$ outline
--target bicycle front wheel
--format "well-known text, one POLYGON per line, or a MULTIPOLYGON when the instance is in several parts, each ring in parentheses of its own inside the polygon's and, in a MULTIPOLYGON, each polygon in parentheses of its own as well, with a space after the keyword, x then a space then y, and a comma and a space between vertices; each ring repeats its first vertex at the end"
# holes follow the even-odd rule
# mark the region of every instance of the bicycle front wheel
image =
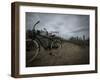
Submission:
POLYGON ((31 50, 26 51, 26 64, 31 62, 35 60, 39 52, 39 47, 40 49, 38 42, 35 40, 30 41, 26 42, 26 47, 29 46, 27 47, 31 50))

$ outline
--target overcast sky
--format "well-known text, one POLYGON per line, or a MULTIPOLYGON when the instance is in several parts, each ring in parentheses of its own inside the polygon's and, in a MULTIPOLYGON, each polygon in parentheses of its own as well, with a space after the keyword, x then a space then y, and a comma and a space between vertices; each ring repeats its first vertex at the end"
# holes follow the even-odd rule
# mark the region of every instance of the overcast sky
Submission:
POLYGON ((46 28, 48 32, 56 31, 59 32, 59 36, 63 37, 63 38, 67 39, 73 36, 76 37, 76 36, 81 37, 84 35, 85 35, 87 39, 89 36, 89 15, 82 15, 66 14, 59 14, 43 13, 38 13, 26 12, 26 30, 30 29, 31 31, 33 27, 33 26, 36 22, 40 20, 40 22, 37 26, 36 29, 41 30, 43 30, 43 28, 46 28))

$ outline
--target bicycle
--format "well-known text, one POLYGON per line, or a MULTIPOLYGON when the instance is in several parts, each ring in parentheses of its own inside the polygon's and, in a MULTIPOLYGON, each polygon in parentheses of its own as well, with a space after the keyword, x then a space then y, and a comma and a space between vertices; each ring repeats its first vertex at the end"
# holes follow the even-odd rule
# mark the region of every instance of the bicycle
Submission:
POLYGON ((45 30, 46 35, 41 35, 41 31, 39 30, 35 30, 36 25, 41 22, 40 21, 36 22, 36 23, 33 27, 32 32, 31 30, 31 35, 30 39, 27 39, 26 42, 26 51, 27 49, 26 56, 27 56, 26 59, 27 63, 29 63, 35 60, 39 52, 40 50, 41 52, 41 47, 42 47, 46 50, 57 49, 62 47, 62 43, 61 39, 56 39, 58 38, 54 36, 56 35, 49 35, 48 31, 45 29, 46 31, 45 30), (47 41, 47 44, 44 44, 44 41, 47 41))

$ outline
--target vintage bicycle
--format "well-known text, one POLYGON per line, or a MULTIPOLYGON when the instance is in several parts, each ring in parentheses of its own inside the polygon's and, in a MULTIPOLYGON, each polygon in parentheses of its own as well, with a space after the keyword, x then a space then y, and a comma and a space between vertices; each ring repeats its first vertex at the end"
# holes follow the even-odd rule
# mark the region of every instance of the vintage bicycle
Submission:
POLYGON ((26 59, 27 63, 29 63, 35 60, 37 56, 41 50, 41 47, 43 47, 43 49, 48 50, 57 49, 62 47, 62 42, 60 37, 58 37, 55 35, 48 33, 47 29, 45 28, 44 27, 44 31, 37 30, 35 29, 36 25, 37 25, 41 22, 39 21, 37 21, 33 27, 32 32, 31 30, 28 34, 28 38, 26 40, 26 59), (46 34, 43 34, 44 33, 46 34))

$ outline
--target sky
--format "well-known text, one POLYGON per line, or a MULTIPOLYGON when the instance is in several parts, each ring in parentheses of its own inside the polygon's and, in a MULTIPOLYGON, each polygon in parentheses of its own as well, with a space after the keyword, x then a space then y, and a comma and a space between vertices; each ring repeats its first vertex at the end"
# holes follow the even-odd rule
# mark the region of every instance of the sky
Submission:
POLYGON ((58 35, 63 38, 68 39, 72 37, 77 37, 77 36, 82 38, 84 34, 86 38, 89 38, 89 15, 85 15, 69 14, 63 14, 47 13, 38 13, 30 12, 26 12, 26 30, 31 30, 33 29, 33 25, 38 21, 40 21, 40 23, 36 25, 36 29, 39 30, 44 30, 42 29, 46 28, 48 32, 52 32, 55 31, 60 33, 58 35))

